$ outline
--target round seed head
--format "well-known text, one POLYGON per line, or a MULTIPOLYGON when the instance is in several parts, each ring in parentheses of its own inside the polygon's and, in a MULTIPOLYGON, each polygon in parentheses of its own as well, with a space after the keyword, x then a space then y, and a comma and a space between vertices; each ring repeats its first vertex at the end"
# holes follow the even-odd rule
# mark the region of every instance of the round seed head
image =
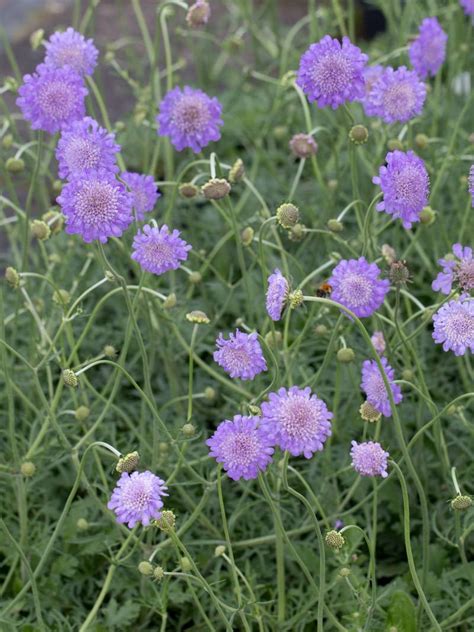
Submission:
POLYGON ((197 324, 209 324, 210 320, 208 316, 203 311, 199 310, 194 310, 186 314, 186 318, 189 322, 197 324))
POLYGON ((21 158, 17 158, 11 157, 12 158, 8 158, 5 164, 6 170, 11 173, 19 173, 23 171, 25 167, 25 163, 24 162, 21 158))
POLYGON ((468 509, 472 506, 473 502, 470 496, 464 495, 459 495, 453 499, 452 498, 451 505, 452 509, 460 511, 463 511, 468 509))
POLYGON ((378 421, 381 417, 381 413, 371 404, 367 400, 360 406, 359 410, 361 417, 364 421, 367 421, 372 423, 378 421))
POLYGON ((424 149, 428 146, 429 142, 429 138, 426 134, 420 133, 415 136, 415 143, 420 149, 424 149))
POLYGON ((419 219, 420 217, 420 222, 425 225, 428 226, 435 222, 436 218, 436 212, 429 206, 425 206, 427 207, 424 207, 420 214, 419 219))
POLYGON ((223 179, 213 178, 206 183, 202 187, 202 191, 205 198, 211 200, 217 200, 221 199, 225 197, 229 194, 231 190, 231 186, 227 180, 223 179))
POLYGON ((125 472, 129 473, 134 471, 137 467, 140 459, 138 451, 135 451, 127 454, 119 459, 115 468, 117 472, 121 473, 125 472))
POLYGON ((82 422, 86 420, 89 416, 90 414, 90 410, 87 406, 83 405, 80 405, 75 411, 75 417, 77 421, 82 422))
POLYGON ((64 369, 62 372, 62 378, 65 385, 70 387, 73 388, 77 388, 79 383, 78 379, 75 373, 70 369, 64 369))
POLYGON ((199 188, 193 184, 191 183, 183 183, 179 188, 179 192, 182 197, 189 199, 196 197, 199 193, 199 188))
POLYGON ((351 142, 357 145, 364 144, 368 141, 369 135, 368 129, 364 126, 359 124, 354 126, 353 126, 349 132, 349 138, 351 142))
POLYGON ((330 530, 332 531, 327 532, 325 536, 325 542, 328 547, 334 550, 339 551, 343 547, 345 543, 345 539, 339 532, 335 530, 330 530))
POLYGON ((31 224, 31 232, 32 236, 41 241, 45 241, 49 238, 51 234, 51 230, 47 223, 42 220, 34 220, 31 224))
POLYGON ((159 582, 160 581, 163 579, 164 575, 164 570, 161 566, 157 566, 154 568, 153 575, 154 579, 159 582))
POLYGON ((337 233, 342 232, 344 229, 344 224, 338 220, 336 219, 330 219, 327 224, 328 229, 332 232, 337 233))
POLYGON ((290 203, 284 203, 277 208, 276 215, 277 221, 283 228, 288 229, 294 227, 298 223, 299 219, 299 209, 294 205, 290 203))
POLYGON ((188 438, 194 436, 196 432, 196 430, 195 426, 191 423, 185 423, 181 429, 182 433, 188 438))
POLYGON ((174 513, 169 510, 163 510, 161 514, 160 518, 155 521, 155 525, 163 531, 165 532, 169 532, 174 530, 176 522, 176 518, 174 513))

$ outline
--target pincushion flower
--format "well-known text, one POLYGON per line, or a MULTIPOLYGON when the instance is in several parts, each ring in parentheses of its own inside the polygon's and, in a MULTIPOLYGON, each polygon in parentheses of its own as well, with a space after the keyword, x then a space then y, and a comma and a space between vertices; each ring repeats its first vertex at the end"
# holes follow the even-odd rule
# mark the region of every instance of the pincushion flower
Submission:
POLYGON ((267 365, 256 332, 249 334, 244 333, 238 329, 233 333, 229 333, 229 338, 225 339, 220 333, 216 341, 217 348, 213 355, 214 360, 233 378, 240 378, 243 380, 253 380, 255 376, 262 372, 267 370, 267 365))
POLYGON ((420 79, 416 72, 407 70, 406 66, 402 66, 396 70, 388 66, 373 84, 364 102, 364 107, 367 115, 381 117, 386 123, 405 122, 420 114, 423 108, 426 96, 426 86, 420 79))
POLYGON ((64 32, 55 32, 45 44, 46 50, 45 63, 52 67, 61 68, 67 65, 81 75, 91 75, 97 65, 98 51, 94 45, 92 39, 85 39, 82 34, 70 27, 64 32))
POLYGON ((272 274, 268 278, 268 287, 266 297, 266 310, 271 319, 275 321, 279 321, 289 293, 289 283, 277 267, 272 274))
POLYGON ((148 526, 152 520, 160 518, 163 505, 162 497, 168 495, 166 492, 167 488, 163 480, 149 471, 139 472, 135 471, 131 474, 124 472, 119 479, 107 507, 115 512, 118 522, 127 524, 129 528, 133 528, 136 524, 140 523, 144 526, 148 526))
POLYGON ((309 387, 302 389, 294 386, 288 389, 282 387, 277 392, 268 394, 268 402, 262 403, 262 427, 274 443, 294 456, 304 455, 308 459, 312 457, 314 453, 323 449, 325 441, 331 434, 331 420, 333 415, 328 409, 325 403, 314 394, 309 387))
POLYGON ((356 472, 362 476, 380 476, 385 479, 388 475, 387 468, 387 460, 389 456, 388 452, 384 451, 380 443, 371 441, 358 444, 355 440, 351 442, 352 447, 350 452, 352 459, 352 465, 356 472))
POLYGON ((92 117, 86 117, 74 122, 63 130, 56 149, 56 157, 58 161, 58 168, 59 177, 63 179, 81 175, 88 170, 101 168, 111 172, 119 171, 116 165, 116 154, 120 151, 120 147, 115 141, 115 135, 102 128, 92 117))
POLYGON ((320 108, 329 106, 335 109, 344 103, 363 97, 364 93, 364 68, 368 58, 357 46, 353 45, 348 37, 343 37, 342 44, 337 40, 326 35, 318 42, 311 45, 301 58, 296 83, 303 91, 311 102, 316 101, 320 108))
POLYGON ((247 480, 256 478, 260 472, 265 470, 271 461, 274 450, 272 441, 260 426, 260 418, 236 415, 232 420, 224 420, 218 427, 210 439, 205 442, 210 448, 210 456, 216 459, 217 463, 222 463, 225 471, 231 479, 236 480, 243 478, 247 480))
POLYGON ((109 237, 120 237, 133 220, 131 205, 131 197, 125 188, 114 176, 110 171, 100 169, 96 171, 89 171, 80 176, 74 176, 63 188, 61 194, 57 200, 66 219, 65 231, 70 234, 80 234, 86 243, 96 240, 106 243, 109 237))
POLYGON ((23 83, 18 90, 19 96, 15 102, 21 110, 24 118, 30 122, 31 128, 45 131, 54 134, 75 121, 84 117, 85 111, 84 99, 88 93, 79 74, 69 67, 59 68, 52 68, 44 64, 40 64, 32 75, 28 74, 23 77, 23 83))
POLYGON ((446 58, 446 45, 448 37, 435 17, 424 18, 419 28, 419 35, 409 47, 409 56, 411 64, 417 73, 421 78, 425 78, 430 75, 435 76, 446 58))
POLYGON ((377 264, 368 262, 363 256, 358 259, 342 260, 336 265, 328 282, 332 287, 332 299, 349 309, 359 318, 370 316, 382 305, 390 287, 389 280, 379 278, 381 272, 377 264))
POLYGON ((158 135, 163 136, 168 136, 171 142, 178 151, 190 147, 196 154, 212 141, 218 141, 221 136, 219 128, 224 124, 221 117, 222 107, 217 98, 209 96, 200 90, 186 86, 182 89, 177 87, 167 93, 161 102, 159 108, 159 113, 156 119, 158 126, 158 135))
POLYGON ((186 260, 191 246, 180 238, 180 232, 176 229, 171 232, 166 224, 160 227, 145 224, 142 229, 138 231, 134 238, 132 246, 133 250, 131 257, 138 262, 145 271, 160 275, 168 271, 178 269, 182 261, 186 260))
MULTIPOLYGON (((386 417, 390 417, 392 413, 390 402, 385 384, 383 380, 382 374, 377 364, 374 360, 367 360, 363 362, 362 371, 362 377, 361 388, 366 395, 367 401, 379 412, 386 417)), ((403 398, 400 386, 394 383, 394 370, 388 363, 386 357, 381 357, 380 361, 383 367, 389 383, 393 398, 395 404, 399 404, 403 398)))
POLYGON ((120 177, 125 182, 131 193, 136 216, 138 220, 143 220, 146 213, 152 211, 157 200, 161 195, 157 189, 152 175, 144 175, 132 172, 123 172, 120 177))
POLYGON ((379 175, 373 178, 373 183, 380 186, 384 196, 382 201, 378 203, 376 207, 378 211, 382 211, 396 218, 401 219, 404 228, 410 229, 413 223, 420 221, 420 213, 428 203, 429 189, 429 177, 423 160, 412 151, 404 152, 397 150, 386 154, 386 166, 380 166, 379 175))
POLYGON ((432 336, 435 342, 443 345, 443 351, 453 351, 456 356, 464 355, 467 351, 474 352, 474 299, 465 296, 458 299, 452 300, 442 306, 433 316, 434 330, 432 336))
POLYGON ((471 247, 463 247, 460 243, 455 243, 452 249, 455 258, 443 258, 437 261, 443 269, 432 283, 432 290, 439 291, 446 295, 449 295, 454 284, 459 285, 460 289, 466 292, 474 290, 474 264, 473 251, 471 247))
POLYGON ((468 15, 474 16, 474 0, 460 0, 460 3, 463 9, 465 14, 468 15))

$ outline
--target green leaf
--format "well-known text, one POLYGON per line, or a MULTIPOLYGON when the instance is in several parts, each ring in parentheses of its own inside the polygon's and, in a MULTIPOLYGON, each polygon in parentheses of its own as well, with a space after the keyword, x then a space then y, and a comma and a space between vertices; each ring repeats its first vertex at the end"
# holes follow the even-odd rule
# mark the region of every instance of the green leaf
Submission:
POLYGON ((415 608, 412 600, 408 594, 402 591, 397 591, 392 594, 388 608, 386 624, 386 629, 389 630, 394 627, 397 629, 397 632, 416 632, 416 617, 415 608))

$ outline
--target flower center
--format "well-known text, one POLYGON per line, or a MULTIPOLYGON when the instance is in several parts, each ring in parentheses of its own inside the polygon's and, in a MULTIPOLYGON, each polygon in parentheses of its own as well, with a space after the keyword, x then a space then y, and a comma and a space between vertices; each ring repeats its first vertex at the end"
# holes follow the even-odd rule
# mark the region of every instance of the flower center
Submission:
POLYGON ((176 104, 173 115, 173 120, 180 131, 186 134, 189 134, 201 132, 205 127, 208 116, 207 109, 203 103, 197 100, 195 96, 185 96, 176 104))
POLYGON ((84 221, 89 224, 97 225, 101 225, 105 222, 112 220, 116 215, 118 211, 118 193, 116 188, 108 183, 97 181, 83 183, 81 189, 77 192, 75 200, 76 214, 84 221))
POLYGON ((67 147, 65 153, 65 158, 69 168, 71 171, 82 170, 99 166, 100 160, 100 150, 97 145, 87 139, 81 138, 73 138, 67 147))
POLYGON ((394 174, 393 180, 396 197, 396 201, 399 203, 408 203, 412 206, 417 208, 424 200, 422 187, 420 187, 420 171, 409 165, 394 174))
POLYGON ((407 82, 399 82, 387 88, 383 96, 383 103, 384 109, 388 114, 394 118, 408 114, 412 111, 416 104, 416 96, 412 86, 407 82))
POLYGON ((279 420, 282 427, 287 434, 294 438, 306 440, 314 436, 317 429, 319 418, 318 411, 314 407, 309 400, 298 398, 291 398, 282 403, 279 416, 279 420))
POLYGON ((60 66, 69 65, 76 69, 81 69, 83 65, 84 60, 84 56, 83 52, 81 48, 67 47, 62 47, 55 51, 56 62, 60 66))
POLYGON ((74 98, 71 89, 65 89, 64 83, 57 81, 52 81, 41 87, 38 94, 38 103, 45 114, 54 120, 61 120, 67 117, 72 111, 74 103, 74 98))
POLYGON ((323 94, 331 95, 342 91, 348 87, 352 77, 352 68, 350 62, 342 52, 338 51, 326 55, 315 64, 312 75, 314 81, 323 94))
POLYGON ((363 275, 355 274, 347 276, 341 283, 340 289, 343 300, 352 306, 357 307, 365 305, 370 301, 372 294, 372 285, 363 275))
POLYGON ((467 341, 474 341, 474 314, 469 312, 459 311, 450 316, 445 325, 445 331, 448 340, 452 342, 466 344, 467 341))
POLYGON ((144 259, 149 262, 155 264, 159 263, 160 265, 167 264, 174 261, 174 250, 168 243, 157 241, 148 241, 144 246, 144 259))
POLYGON ((150 502, 150 491, 147 487, 142 484, 137 485, 137 481, 134 481, 132 486, 127 491, 124 495, 124 503, 129 510, 142 511, 147 508, 150 502))
POLYGON ((456 276, 458 280, 459 284, 463 290, 469 291, 474 289, 474 259, 469 260, 462 260, 459 264, 456 270, 456 276))
POLYGON ((223 448, 224 455, 227 462, 232 465, 248 465, 254 462, 259 452, 257 442, 254 436, 241 432, 230 435, 225 442, 223 448))

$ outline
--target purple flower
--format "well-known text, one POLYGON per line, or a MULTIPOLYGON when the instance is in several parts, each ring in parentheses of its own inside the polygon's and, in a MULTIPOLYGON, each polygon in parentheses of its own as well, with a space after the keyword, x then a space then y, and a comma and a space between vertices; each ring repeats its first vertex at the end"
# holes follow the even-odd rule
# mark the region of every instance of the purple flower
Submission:
POLYGON ((158 126, 158 135, 163 136, 169 136, 172 144, 179 152, 187 147, 191 148, 195 153, 199 152, 212 141, 217 141, 222 137, 218 128, 224 124, 221 118, 222 106, 216 97, 212 98, 202 91, 186 86, 182 89, 178 86, 166 94, 160 105, 160 111, 156 119, 158 126))
MULTIPOLYGON (((363 76, 364 78, 364 95, 360 100, 363 102, 364 110, 369 99, 369 96, 375 83, 379 80, 385 69, 383 65, 376 65, 372 66, 367 66, 364 70, 363 76)), ((365 113, 370 116, 373 114, 370 111, 370 105, 369 107, 369 111, 365 113)))
POLYGON ((289 290, 289 286, 288 282, 277 267, 268 278, 268 287, 266 297, 266 309, 268 314, 273 321, 280 321, 282 311, 286 302, 289 290))
POLYGON ((443 269, 432 283, 432 290, 439 291, 446 295, 451 292, 453 284, 457 283, 462 290, 468 292, 474 289, 474 261, 472 248, 468 247, 463 247, 460 243, 455 243, 452 248, 454 257, 437 260, 443 269))
POLYGON ((253 380, 255 376, 262 372, 267 370, 267 365, 256 332, 249 334, 244 333, 237 329, 234 333, 229 333, 229 339, 224 339, 221 332, 216 341, 217 348, 213 355, 214 360, 218 364, 233 378, 240 378, 243 380, 253 380))
POLYGON ((465 296, 458 299, 452 300, 442 306, 433 316, 434 330, 432 336, 436 343, 442 343, 444 351, 452 350, 457 357, 465 354, 467 350, 474 353, 474 299, 465 296))
POLYGON ((426 96, 426 86, 419 78, 416 72, 407 70, 404 65, 396 70, 390 67, 385 68, 379 79, 374 82, 370 91, 364 102, 364 107, 367 115, 380 117, 387 123, 392 123, 397 121, 404 122, 413 118, 421 113, 426 96))
POLYGON ((133 205, 138 220, 143 220, 146 213, 152 211, 157 200, 161 195, 158 190, 151 175, 143 175, 138 173, 128 172, 121 173, 121 179, 125 182, 131 193, 133 201, 133 205))
POLYGON ((171 232, 166 224, 160 228, 146 224, 135 236, 132 244, 133 252, 131 256, 134 260, 138 261, 143 270, 160 275, 170 270, 174 270, 179 268, 181 262, 186 260, 191 246, 179 237, 180 232, 176 229, 171 232))
MULTIPOLYGON (((361 388, 366 395, 368 402, 379 412, 386 417, 390 417, 392 413, 389 397, 383 379, 382 374, 375 360, 367 360, 363 362, 362 371, 362 377, 361 388)), ((382 357, 380 360, 390 385, 393 398, 395 404, 399 404, 403 398, 399 384, 394 384, 394 370, 388 363, 386 358, 382 357)))
POLYGON ((386 347, 386 343, 384 337, 383 332, 379 331, 375 331, 373 335, 371 337, 371 341, 377 353, 377 354, 381 356, 385 351, 386 347))
POLYGON ((474 15, 474 0, 460 0, 460 3, 466 15, 474 15))
POLYGON ((362 476, 380 476, 385 479, 388 476, 387 469, 387 460, 389 453, 384 451, 380 443, 370 441, 358 444, 355 440, 351 442, 352 447, 350 452, 352 459, 352 465, 356 472, 362 476))
POLYGON ((277 393, 269 393, 267 402, 262 403, 262 427, 274 443, 294 456, 304 455, 305 458, 311 458, 316 451, 321 451, 326 440, 331 434, 331 425, 330 420, 333 416, 324 402, 311 392, 309 387, 302 389, 294 386, 289 389, 280 388, 277 393))
POLYGON ((334 110, 344 103, 356 100, 364 96, 364 68, 368 58, 357 46, 353 45, 348 37, 343 37, 342 44, 337 40, 326 35, 317 43, 311 45, 301 58, 296 82, 306 95, 310 102, 316 101, 320 108, 331 106, 334 110))
POLYGON ((112 172, 119 171, 115 164, 116 154, 120 151, 120 147, 115 141, 115 135, 103 128, 93 119, 88 116, 74 122, 63 130, 56 149, 56 156, 59 166, 59 177, 63 179, 78 176, 91 169, 102 169, 112 172))
POLYGON ((397 150, 386 154, 386 166, 380 166, 379 175, 373 178, 373 183, 380 185, 384 196, 382 201, 378 203, 376 207, 378 211, 383 211, 395 218, 401 219, 404 228, 410 229, 412 224, 419 221, 419 215, 428 202, 429 190, 429 177, 423 160, 412 151, 404 152, 397 150))
POLYGON ((64 32, 56 32, 51 36, 49 41, 45 44, 46 50, 45 63, 49 66, 55 68, 61 68, 67 65, 81 75, 91 75, 97 65, 98 51, 94 45, 92 39, 86 40, 82 34, 70 27, 64 32))
POLYGON ((168 495, 166 492, 167 488, 163 480, 149 471, 141 472, 136 471, 131 474, 124 472, 119 479, 107 507, 115 512, 118 522, 128 524, 128 528, 133 528, 136 524, 141 522, 144 526, 148 526, 152 520, 160 518, 163 505, 161 498, 168 495))
POLYGON ((246 480, 257 478, 259 472, 264 471, 272 460, 272 455, 274 451, 273 444, 265 432, 260 428, 260 417, 248 417, 237 415, 231 420, 226 420, 220 423, 212 437, 205 442, 211 448, 209 455, 215 458, 217 462, 222 464, 229 477, 234 480, 242 478, 246 480))
POLYGON ((443 63, 446 55, 446 44, 448 38, 435 16, 423 20, 419 28, 419 35, 413 42, 409 48, 409 56, 412 66, 421 78, 437 75, 436 74, 443 63))
POLYGON ((371 316, 383 303, 385 296, 389 291, 390 285, 388 280, 379 278, 381 272, 376 263, 368 263, 363 256, 358 259, 342 260, 336 265, 328 282, 333 288, 331 299, 343 305, 350 310, 359 318, 371 316))
POLYGON ((23 84, 19 89, 19 96, 15 102, 22 111, 24 118, 30 122, 32 129, 39 129, 53 134, 75 121, 84 117, 85 111, 84 99, 88 92, 84 85, 81 77, 69 67, 59 68, 51 68, 44 64, 37 66, 37 70, 33 75, 28 74, 23 77, 23 84))
POLYGON ((469 193, 471 194, 472 202, 472 206, 474 209, 474 164, 472 165, 471 165, 468 179, 468 183, 469 193))
POLYGON ((70 234, 80 234, 86 243, 96 240, 106 243, 109 237, 119 237, 128 227, 133 219, 131 207, 131 198, 125 187, 110 172, 103 169, 95 171, 89 171, 79 176, 74 176, 63 188, 61 194, 57 199, 63 213, 66 217, 66 232, 70 234))

